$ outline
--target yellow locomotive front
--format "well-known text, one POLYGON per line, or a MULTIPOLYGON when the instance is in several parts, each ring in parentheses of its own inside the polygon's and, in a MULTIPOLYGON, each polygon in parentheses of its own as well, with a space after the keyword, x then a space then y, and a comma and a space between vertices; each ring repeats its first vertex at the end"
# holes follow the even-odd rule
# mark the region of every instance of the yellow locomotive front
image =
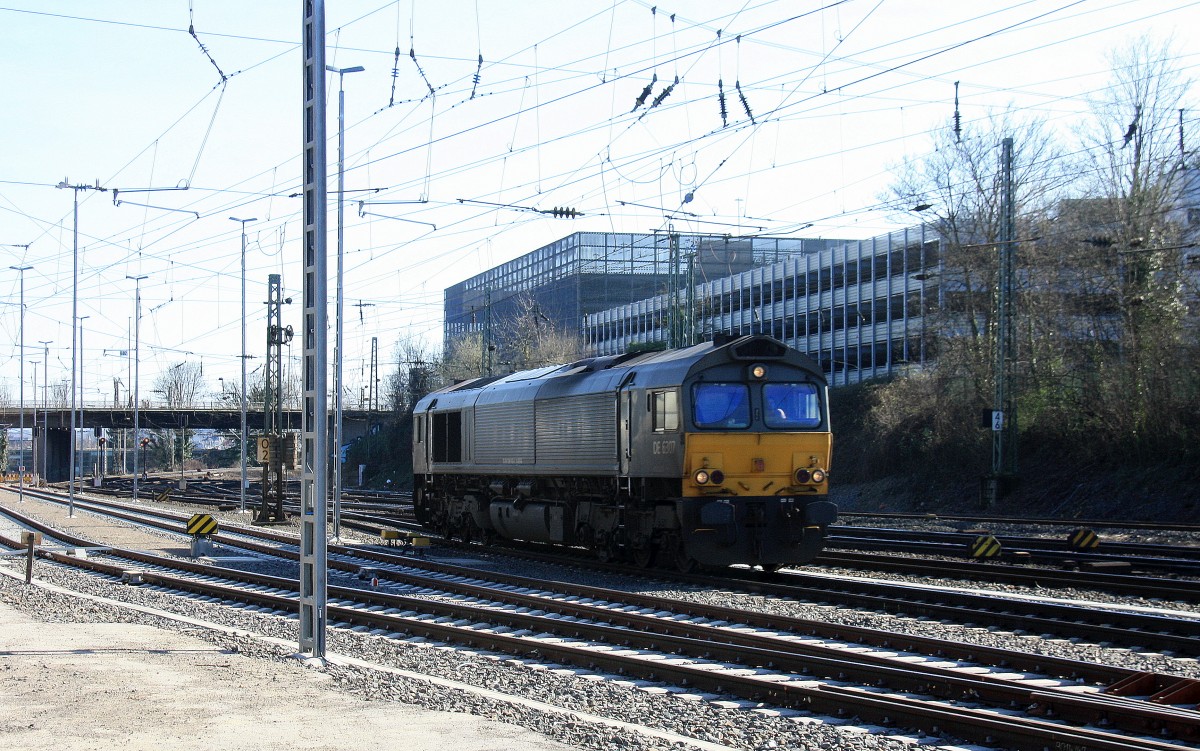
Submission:
POLYGON ((836 518, 836 508, 827 500, 831 445, 824 379, 780 363, 747 365, 740 379, 700 380, 689 385, 690 421, 684 444, 682 490, 679 508, 684 547, 690 557, 712 564, 752 562, 770 570, 782 565, 810 561, 819 551, 827 528, 836 518))

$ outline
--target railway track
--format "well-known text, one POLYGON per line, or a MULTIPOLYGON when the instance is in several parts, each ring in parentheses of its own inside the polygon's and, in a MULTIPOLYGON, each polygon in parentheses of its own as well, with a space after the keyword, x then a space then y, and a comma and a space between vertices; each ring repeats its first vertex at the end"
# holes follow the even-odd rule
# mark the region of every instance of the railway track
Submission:
MULTIPOLYGON (((1135 648, 1168 650, 1181 655, 1200 656, 1200 617, 1183 612, 1168 616, 1156 611, 1091 604, 1079 605, 1032 595, 1026 597, 975 591, 964 586, 900 584, 863 576, 837 575, 827 569, 786 570, 769 576, 743 569, 730 569, 719 575, 670 573, 580 559, 540 546, 523 545, 502 550, 506 554, 546 563, 669 580, 712 589, 735 587, 760 595, 962 623, 981 624, 1039 634, 1055 635, 1135 648)), ((846 565, 861 571, 900 573, 943 580, 958 578, 973 585, 981 581, 1006 580, 1034 588, 1085 588, 1195 603, 1200 583, 1163 581, 1096 573, 1090 574, 975 564, 846 555, 846 565)), ((246 527, 227 529, 212 540, 269 556, 284 548, 295 549, 295 536, 260 528, 246 527)), ((179 533, 188 515, 143 508, 132 510, 120 503, 76 500, 76 504, 131 521, 179 533)), ((389 552, 329 544, 330 555, 352 555, 359 566, 393 562, 397 556, 389 552)), ((484 552, 476 545, 457 544, 457 549, 474 554, 484 552)), ((843 565, 837 556, 820 559, 828 566, 843 565)), ((441 569, 451 575, 471 575, 451 567, 441 569)), ((366 521, 361 528, 377 534, 379 529, 366 521)), ((432 562, 411 565, 435 566, 432 562)))
MULTIPOLYGON (((1096 530, 1137 530, 1147 534, 1170 531, 1200 532, 1200 525, 1157 525, 1145 522, 1077 521, 1042 519, 1020 520, 1004 517, 964 516, 936 516, 925 514, 883 514, 852 512, 842 514, 843 518, 924 523, 960 522, 960 526, 975 527, 954 532, 840 524, 831 526, 826 548, 819 563, 853 568, 902 570, 906 565, 902 559, 861 554, 890 552, 916 556, 937 556, 941 559, 1041 565, 1057 569, 1083 571, 1081 576, 1062 575, 1056 583, 1045 573, 1023 574, 1012 571, 985 576, 981 569, 953 563, 957 576, 1019 582, 1037 581, 1049 586, 1115 587, 1120 592, 1132 581, 1120 579, 1121 572, 1131 576, 1149 573, 1200 578, 1200 545, 1172 545, 1097 538, 1097 548, 1076 550, 1066 534, 1055 537, 1002 533, 992 534, 981 525, 1025 525, 1071 527, 1089 532, 1096 530), (995 558, 976 558, 971 546, 983 535, 991 535, 1003 553, 995 558), (1114 578, 1088 577, 1087 571, 1113 573, 1114 578)), ((420 529, 411 510, 411 496, 402 492, 347 490, 344 494, 342 519, 352 527, 371 534, 381 528, 420 529)), ((172 479, 154 478, 145 487, 152 496, 166 491, 171 501, 226 509, 239 498, 236 480, 190 480, 186 494, 174 489, 172 479)), ((1194 596, 1185 585, 1170 585, 1156 578, 1151 584, 1161 589, 1148 597, 1191 600, 1194 596)), ((98 491, 116 497, 128 492, 119 481, 98 491)), ((909 563, 912 574, 935 564, 909 563)), ((258 494, 252 485, 249 504, 257 508, 258 494)), ((285 509, 297 514, 299 508, 285 499, 285 509)), ((1142 587, 1148 583, 1139 575, 1142 587)))
MULTIPOLYGON (((1077 519, 1061 519, 1046 517, 1021 518, 1018 523, 1041 526, 1076 527, 1087 527, 1097 529, 1141 530, 1150 532, 1169 531, 1189 532, 1200 534, 1200 524, 1149 522, 1131 520, 1077 519)), ((1009 525, 1017 521, 1010 516, 986 515, 966 515, 888 512, 862 512, 839 510, 839 519, 853 519, 919 522, 938 521, 953 521, 962 522, 974 527, 981 527, 991 525, 1009 525)))
MULTIPOLYGON (((329 618, 348 625, 423 636, 438 641, 544 659, 644 680, 665 681, 681 686, 789 708, 856 716, 991 743, 1001 740, 1009 748, 1042 748, 1048 743, 1099 749, 1179 748, 1165 733, 1180 741, 1193 741, 1200 726, 1198 713, 1120 696, 1122 685, 1155 686, 1159 693, 1182 689, 1187 681, 1169 676, 1139 677, 1134 672, 1016 653, 974 649, 971 666, 947 667, 949 645, 857 630, 849 642, 843 626, 838 644, 811 639, 816 624, 769 618, 756 621, 743 613, 718 609, 699 615, 653 598, 632 598, 625 592, 567 587, 529 589, 531 582, 505 576, 501 582, 465 581, 458 571, 439 571, 434 579, 424 566, 415 572, 403 560, 371 572, 407 589, 425 591, 425 597, 331 586, 329 618), (1082 727, 1103 717, 1113 731, 1138 734, 1130 736, 1082 727), (1027 707, 1027 717, 997 712, 1015 704, 1027 707), (877 650, 862 652, 871 639, 884 641, 877 650), (1002 667, 980 676, 979 667, 991 663, 1002 667), (428 599, 430 595, 459 598, 451 603, 428 599), (1013 678, 1013 672, 1037 670, 1037 674, 1013 678), (968 705, 945 705, 967 697, 968 705)), ((109 563, 46 552, 48 560, 128 579, 130 561, 138 566, 138 578, 147 584, 285 613, 295 610, 295 581, 125 551, 111 551, 124 562, 109 563)))
MULTIPOLYGON (((1125 568, 1129 570, 1163 572, 1189 576, 1200 576, 1200 547, 1187 545, 1169 545, 1105 540, 1086 550, 1074 549, 1067 535, 1060 538, 1035 537, 1011 534, 995 534, 983 529, 958 532, 886 528, 834 526, 827 540, 827 549, 881 552, 899 552, 956 558, 973 557, 972 548, 983 537, 992 538, 1001 552, 1000 561, 1047 564, 1058 567, 1087 568, 1125 568)), ((1078 528, 1082 534, 1096 534, 1090 529, 1078 528)))

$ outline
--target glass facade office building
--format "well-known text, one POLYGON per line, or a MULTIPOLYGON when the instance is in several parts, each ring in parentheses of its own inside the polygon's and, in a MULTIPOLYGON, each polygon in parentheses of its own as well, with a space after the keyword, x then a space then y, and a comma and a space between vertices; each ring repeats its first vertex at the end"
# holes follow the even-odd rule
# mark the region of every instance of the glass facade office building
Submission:
POLYGON ((536 303, 538 315, 565 331, 580 331, 585 316, 662 295, 667 295, 796 256, 826 250, 846 241, 800 238, 739 238, 709 235, 673 235, 665 232, 653 234, 606 233, 576 233, 450 287, 444 291, 444 345, 463 335, 487 331, 502 336, 504 324, 517 316, 522 295, 536 303))
POLYGON ((691 288, 614 307, 583 317, 582 332, 588 355, 624 353, 629 347, 657 342, 681 344, 708 339, 716 333, 767 333, 820 361, 833 386, 854 383, 924 362, 934 354, 926 350, 925 315, 942 307, 943 285, 939 284, 940 237, 933 229, 922 226, 859 241, 837 241, 833 246, 793 256, 768 265, 701 282, 691 288))

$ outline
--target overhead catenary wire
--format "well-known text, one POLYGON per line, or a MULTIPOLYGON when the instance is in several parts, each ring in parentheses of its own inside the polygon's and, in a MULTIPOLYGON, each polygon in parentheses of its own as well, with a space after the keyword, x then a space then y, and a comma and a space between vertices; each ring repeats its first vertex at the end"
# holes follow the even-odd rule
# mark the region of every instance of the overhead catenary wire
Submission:
MULTIPOLYGON (((422 176, 424 178, 436 178, 438 177, 443 173, 439 172, 435 173, 431 173, 427 171, 427 174, 422 176)), ((595 174, 600 170, 600 165, 596 164, 593 168, 593 174, 595 174)), ((464 89, 464 99, 470 99, 470 95, 467 89, 464 89)), ((536 141, 543 145, 549 141, 540 138, 536 141)), ((549 175, 544 174, 542 177, 543 180, 551 179, 555 179, 549 175)), ((575 170, 568 169, 563 171, 564 174, 569 174, 575 170)), ((661 172, 661 167, 655 167, 655 170, 661 172)), ((671 146, 676 147, 679 145, 677 144, 671 144, 671 146)), ((666 162, 667 166, 670 167, 670 162, 666 162)), ((475 66, 478 71, 479 66, 475 66)), ((271 194, 277 195, 277 192, 271 194)), ((629 164, 633 164, 632 160, 629 164)), ((737 90, 736 86, 734 90, 737 90)), ((578 173, 581 175, 584 173, 578 173)), ((540 67, 538 65, 539 69, 540 71, 540 67)), ((740 84, 740 79, 739 82, 740 84)), ((160 245, 161 247, 161 242, 160 245)))

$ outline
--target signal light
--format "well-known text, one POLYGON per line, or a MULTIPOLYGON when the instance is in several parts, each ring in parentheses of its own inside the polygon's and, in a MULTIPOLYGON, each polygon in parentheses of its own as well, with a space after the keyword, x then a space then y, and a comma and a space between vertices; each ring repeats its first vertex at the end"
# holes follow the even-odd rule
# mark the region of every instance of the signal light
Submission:
POLYGON ((102 437, 98 439, 98 445, 102 447, 106 445, 107 441, 106 437, 102 437))
POLYGON ((149 438, 142 438, 140 441, 140 445, 143 447, 147 447, 150 442, 149 438))

